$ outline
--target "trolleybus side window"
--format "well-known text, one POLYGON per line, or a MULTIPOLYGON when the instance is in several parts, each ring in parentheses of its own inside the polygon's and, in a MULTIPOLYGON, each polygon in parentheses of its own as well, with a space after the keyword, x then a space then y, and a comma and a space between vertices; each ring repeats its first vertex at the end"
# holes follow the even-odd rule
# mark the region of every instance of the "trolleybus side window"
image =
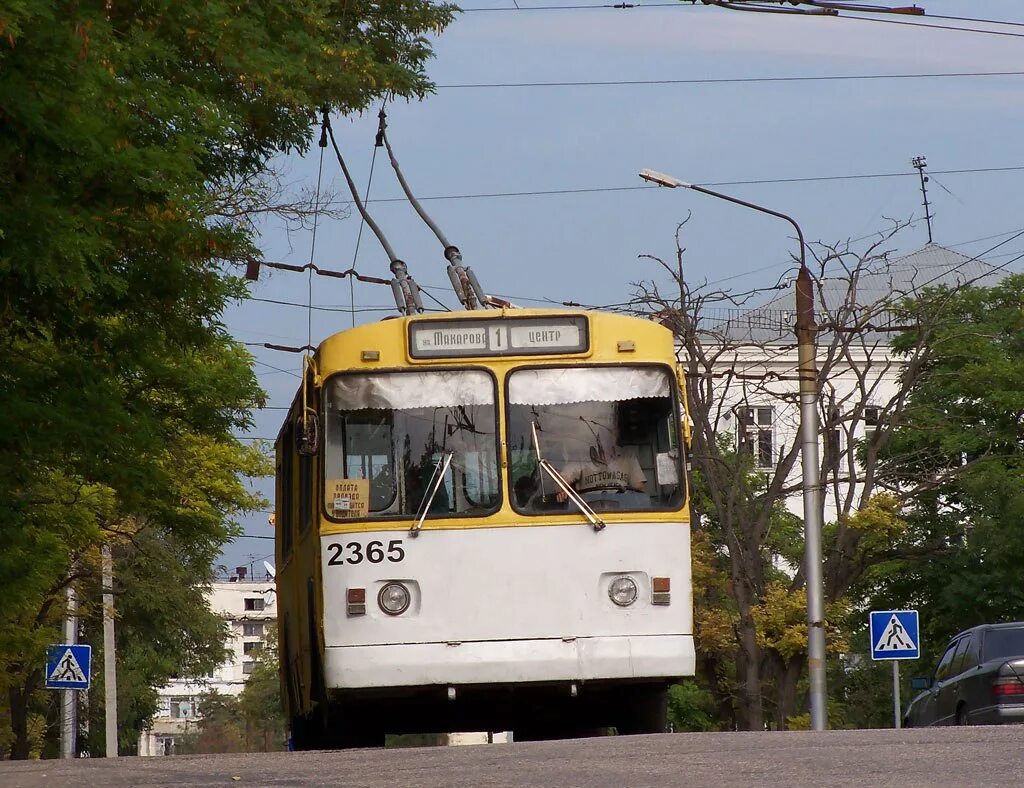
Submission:
POLYGON ((513 371, 508 378, 508 404, 509 462, 514 508, 529 515, 567 509, 566 496, 559 488, 560 480, 576 489, 594 510, 632 511, 678 509, 683 502, 679 419, 672 377, 666 369, 654 366, 576 367, 560 368, 526 368, 513 371), (559 481, 539 466, 541 457, 560 476, 559 481))
POLYGON ((280 467, 278 476, 279 490, 279 496, 275 508, 276 515, 275 524, 278 529, 281 547, 281 561, 287 560, 291 553, 292 546, 293 500, 293 488, 294 480, 292 475, 294 446, 293 437, 293 425, 290 419, 283 432, 278 444, 279 463, 280 467))
POLYGON ((430 479, 451 455, 442 481, 430 502, 428 516, 490 514, 500 503, 496 440, 495 382, 489 373, 477 370, 449 371, 445 370, 335 375, 326 385, 325 503, 328 515, 337 518, 406 518, 415 516, 428 493, 430 479), (340 489, 352 489, 356 499, 364 489, 366 505, 334 493, 340 489))
POLYGON ((298 522, 299 530, 304 533, 311 526, 313 509, 312 505, 313 489, 312 480, 313 458, 309 454, 299 455, 298 461, 299 469, 299 507, 298 522))

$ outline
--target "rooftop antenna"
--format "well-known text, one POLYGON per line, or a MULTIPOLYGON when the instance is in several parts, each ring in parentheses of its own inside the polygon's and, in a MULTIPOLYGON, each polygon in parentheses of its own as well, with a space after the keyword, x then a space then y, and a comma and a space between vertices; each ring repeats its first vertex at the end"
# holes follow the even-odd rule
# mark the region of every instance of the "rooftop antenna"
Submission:
POLYGON ((925 173, 927 162, 925 156, 917 156, 912 159, 911 163, 919 172, 921 183, 921 189, 923 197, 923 204, 925 211, 925 217, 927 225, 928 237, 928 242, 933 244, 932 221, 927 190, 927 185, 929 178, 925 173))
POLYGON ((390 261, 390 269, 395 277, 390 282, 398 310, 405 316, 424 312, 419 287, 408 273, 407 263, 399 259, 379 227, 369 214, 359 197, 357 189, 335 139, 329 118, 328 107, 323 107, 322 112, 322 121, 321 144, 325 146, 327 137, 329 137, 356 206, 367 226, 369 226, 381 244, 390 261))
POLYGON ((447 272, 454 290, 459 300, 467 310, 476 310, 478 305, 491 304, 491 300, 483 291, 473 271, 468 267, 462 265, 462 256, 460 250, 450 243, 442 231, 426 212, 411 190, 402 172, 386 134, 387 121, 386 110, 382 105, 379 115, 379 125, 375 143, 377 147, 385 146, 387 150, 392 167, 407 198, 418 214, 439 240, 443 248, 444 257, 448 261, 447 272))

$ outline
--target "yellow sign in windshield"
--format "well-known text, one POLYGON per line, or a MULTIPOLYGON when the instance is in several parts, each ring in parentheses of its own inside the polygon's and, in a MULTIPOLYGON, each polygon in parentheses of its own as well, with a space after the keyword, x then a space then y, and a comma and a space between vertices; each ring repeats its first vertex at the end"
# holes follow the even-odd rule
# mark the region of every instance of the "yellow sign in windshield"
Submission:
POLYGON ((326 505, 335 518, 342 519, 365 518, 369 513, 369 480, 363 479, 338 479, 326 481, 326 505))

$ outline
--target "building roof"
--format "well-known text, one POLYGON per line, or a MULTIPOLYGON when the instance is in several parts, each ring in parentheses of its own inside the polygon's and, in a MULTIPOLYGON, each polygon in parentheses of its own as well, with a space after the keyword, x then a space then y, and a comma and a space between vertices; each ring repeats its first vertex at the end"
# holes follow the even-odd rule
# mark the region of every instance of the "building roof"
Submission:
MULTIPOLYGON (((921 293, 927 288, 943 286, 956 287, 967 285, 991 286, 1006 274, 1002 269, 977 258, 970 257, 931 242, 917 251, 891 261, 883 260, 859 272, 854 295, 850 297, 851 281, 849 275, 818 279, 815 295, 816 317, 824 335, 828 333, 828 327, 837 323, 851 324, 864 318, 872 329, 890 329, 896 325, 895 316, 884 308, 921 293)), ((723 336, 729 340, 769 343, 794 341, 795 305, 795 286, 790 285, 774 299, 752 309, 719 310, 728 314, 709 315, 702 321, 701 330, 723 336)), ((864 334, 886 335, 885 331, 868 329, 864 334)))

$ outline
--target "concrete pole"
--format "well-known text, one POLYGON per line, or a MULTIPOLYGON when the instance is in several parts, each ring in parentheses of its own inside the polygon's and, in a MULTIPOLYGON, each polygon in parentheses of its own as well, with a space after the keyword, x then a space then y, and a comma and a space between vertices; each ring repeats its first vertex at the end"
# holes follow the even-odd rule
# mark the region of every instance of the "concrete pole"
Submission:
POLYGON ((805 526, 805 573, 807 594, 809 694, 812 730, 820 731, 827 729, 824 614, 821 541, 822 517, 818 443, 819 424, 813 286, 809 272, 802 259, 796 285, 796 295, 800 398, 800 427, 804 522, 805 526))
MULTIPOLYGON (((61 691, 61 717, 60 758, 65 759, 71 759, 76 757, 78 724, 77 715, 77 690, 66 689, 61 691)), ((69 584, 66 591, 67 607, 64 629, 64 643, 73 644, 77 643, 78 620, 77 615, 77 599, 73 585, 69 584)))
POLYGON ((799 245, 799 271, 796 290, 797 319, 795 328, 798 342, 800 393, 800 430, 804 520, 805 524, 805 570, 807 594, 808 642, 811 724, 813 731, 827 729, 823 584, 821 537, 823 514, 819 479, 820 469, 818 446, 819 425, 816 356, 816 326, 814 318, 814 299, 812 279, 806 265, 806 246, 802 230, 794 218, 778 211, 687 182, 666 174, 646 169, 638 173, 642 179, 668 188, 685 188, 785 220, 795 229, 799 245))
POLYGON ((116 650, 114 622, 114 606, 112 590, 113 580, 113 568, 112 553, 109 544, 105 544, 102 548, 103 623, 104 653, 105 726, 105 753, 107 758, 118 757, 117 714, 116 650))

